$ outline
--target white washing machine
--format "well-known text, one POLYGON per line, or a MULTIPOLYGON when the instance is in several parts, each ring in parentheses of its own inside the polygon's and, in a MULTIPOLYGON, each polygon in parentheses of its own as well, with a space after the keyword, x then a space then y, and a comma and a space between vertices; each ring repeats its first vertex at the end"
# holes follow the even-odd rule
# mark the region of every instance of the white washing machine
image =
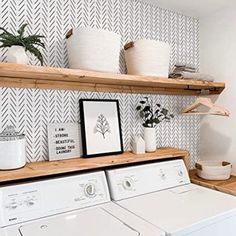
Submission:
POLYGON ((5 186, 0 188, 0 236, 112 236, 158 236, 164 236, 163 232, 152 225, 131 214, 110 201, 109 192, 104 171, 92 173, 52 179, 16 185, 5 186))
POLYGON ((166 235, 173 236, 187 235, 192 236, 236 236, 236 197, 205 188, 197 185, 191 184, 186 168, 182 160, 174 160, 151 164, 115 169, 107 171, 107 176, 110 187, 112 199, 120 206, 149 223, 150 223, 166 232, 166 235))

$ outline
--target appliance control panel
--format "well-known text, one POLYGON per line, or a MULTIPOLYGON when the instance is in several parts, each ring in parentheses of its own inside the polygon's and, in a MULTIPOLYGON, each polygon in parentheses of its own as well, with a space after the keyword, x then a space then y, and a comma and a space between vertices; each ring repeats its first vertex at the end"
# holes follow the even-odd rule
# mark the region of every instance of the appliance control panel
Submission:
POLYGON ((110 170, 107 171, 108 182, 110 187, 111 192, 111 196, 113 200, 120 200, 144 194, 162 190, 171 188, 190 183, 189 175, 183 160, 171 160, 173 161, 168 161, 142 165, 131 167, 122 168, 110 170))
POLYGON ((16 185, 12 185, 0 188, 0 202, 1 206, 0 223, 0 227, 2 227, 13 224, 29 220, 78 209, 104 203, 110 201, 109 191, 104 171, 96 172, 87 174, 83 174, 40 181, 16 185))

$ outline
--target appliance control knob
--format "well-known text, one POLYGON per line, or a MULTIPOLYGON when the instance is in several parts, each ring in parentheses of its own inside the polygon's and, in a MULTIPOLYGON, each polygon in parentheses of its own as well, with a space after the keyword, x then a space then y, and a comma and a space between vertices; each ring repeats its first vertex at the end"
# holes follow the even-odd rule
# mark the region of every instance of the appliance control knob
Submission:
POLYGON ((166 179, 166 174, 165 173, 161 173, 161 179, 164 180, 166 179))
POLYGON ((122 184, 124 189, 127 190, 132 190, 134 187, 134 183, 132 179, 131 178, 128 178, 124 179, 122 184))
POLYGON ((8 208, 11 210, 14 210, 19 206, 15 203, 11 203, 13 204, 10 204, 8 208))
POLYGON ((34 200, 31 200, 27 201, 26 205, 30 207, 34 205, 35 205, 35 204, 34 200))
POLYGON ((181 178, 183 176, 183 172, 184 171, 180 170, 179 169, 178 174, 181 178))
POLYGON ((95 197, 96 193, 96 189, 94 184, 90 183, 86 185, 84 191, 86 196, 90 198, 95 197))

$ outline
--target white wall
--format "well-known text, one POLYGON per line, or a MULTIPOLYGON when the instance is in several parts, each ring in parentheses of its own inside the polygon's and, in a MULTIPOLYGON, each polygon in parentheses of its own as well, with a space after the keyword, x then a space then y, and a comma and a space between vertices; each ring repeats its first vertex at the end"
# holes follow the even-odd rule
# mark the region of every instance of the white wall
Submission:
POLYGON ((201 159, 227 160, 233 162, 233 172, 236 173, 236 23, 236 3, 235 6, 223 9, 207 17, 201 19, 200 24, 200 62, 201 71, 214 75, 217 81, 224 81, 226 84, 226 88, 220 96, 216 97, 217 103, 223 105, 229 109, 231 113, 230 118, 224 117, 209 116, 202 118, 201 125, 201 159))

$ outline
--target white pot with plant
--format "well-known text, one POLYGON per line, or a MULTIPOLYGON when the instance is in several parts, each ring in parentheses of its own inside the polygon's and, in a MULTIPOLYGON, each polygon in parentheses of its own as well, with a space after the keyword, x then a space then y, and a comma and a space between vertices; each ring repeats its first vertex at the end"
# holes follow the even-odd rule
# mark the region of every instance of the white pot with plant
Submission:
POLYGON ((149 101, 148 97, 144 97, 144 100, 140 101, 138 106, 136 108, 137 112, 138 111, 143 123, 142 124, 144 128, 144 132, 145 148, 146 152, 155 152, 156 150, 156 136, 155 127, 160 123, 163 121, 170 121, 174 116, 173 114, 169 114, 168 110, 164 108, 162 108, 160 104, 153 104, 149 101))
POLYGON ((2 32, 0 35, 0 44, 1 42, 0 48, 9 48, 7 55, 7 62, 12 63, 24 64, 28 64, 29 62, 29 58, 26 52, 28 52, 32 54, 39 60, 41 65, 43 65, 43 57, 38 47, 41 47, 45 49, 44 43, 40 40, 45 37, 41 35, 33 35, 25 36, 25 29, 28 24, 24 24, 17 30, 17 34, 14 34, 1 27, 0 28, 2 32))

